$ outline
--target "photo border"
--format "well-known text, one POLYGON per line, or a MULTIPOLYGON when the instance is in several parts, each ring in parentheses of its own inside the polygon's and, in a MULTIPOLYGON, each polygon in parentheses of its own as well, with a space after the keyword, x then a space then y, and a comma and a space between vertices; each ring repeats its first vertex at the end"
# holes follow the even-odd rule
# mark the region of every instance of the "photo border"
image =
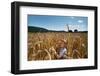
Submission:
POLYGON ((16 74, 22 74, 33 73, 37 73, 52 72, 67 71, 82 70, 98 69, 97 68, 97 7, 95 6, 86 6, 76 5, 72 5, 56 4, 40 3, 24 2, 12 2, 11 5, 11 73, 16 74), (20 10, 19 10, 21 6, 34 7, 39 7, 54 8, 60 8, 67 9, 65 8, 70 9, 75 9, 90 10, 94 10, 95 14, 94 17, 95 15, 94 24, 95 25, 94 32, 95 36, 94 37, 94 43, 95 41, 94 48, 95 51, 94 56, 94 66, 74 67, 70 67, 54 68, 42 69, 38 69, 32 70, 34 69, 28 70, 29 69, 25 70, 20 70, 20 48, 19 50, 20 46, 19 47, 20 43, 19 45, 20 41, 20 10))

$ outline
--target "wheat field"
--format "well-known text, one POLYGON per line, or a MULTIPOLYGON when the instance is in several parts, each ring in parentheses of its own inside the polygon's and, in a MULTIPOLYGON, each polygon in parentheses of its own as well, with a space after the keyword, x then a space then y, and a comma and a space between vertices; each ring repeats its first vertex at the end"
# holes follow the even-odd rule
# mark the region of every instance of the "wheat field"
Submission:
POLYGON ((88 41, 87 43, 88 39, 87 34, 86 32, 82 33, 78 32, 77 33, 73 32, 74 33, 66 32, 28 32, 28 58, 27 56, 28 61, 37 60, 57 60, 59 59, 58 55, 59 56, 57 49, 59 48, 59 45, 62 44, 58 42, 64 41, 64 45, 67 50, 65 55, 65 59, 78 59, 83 58, 81 59, 88 58, 88 49, 87 51, 88 45, 88 41), (78 50, 76 51, 73 50, 78 50))

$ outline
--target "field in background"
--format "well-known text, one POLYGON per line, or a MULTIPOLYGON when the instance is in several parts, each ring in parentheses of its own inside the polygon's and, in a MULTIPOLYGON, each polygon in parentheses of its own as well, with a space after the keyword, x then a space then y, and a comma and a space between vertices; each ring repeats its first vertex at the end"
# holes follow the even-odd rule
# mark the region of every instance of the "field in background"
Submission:
POLYGON ((87 49, 88 45, 87 40, 88 42, 87 37, 88 39, 87 34, 86 32, 82 33, 78 32, 77 33, 73 32, 73 33, 68 32, 70 33, 66 32, 28 32, 28 61, 35 60, 56 60, 58 59, 55 54, 57 54, 57 50, 55 49, 57 49, 59 40, 62 40, 66 42, 65 44, 66 46, 65 48, 68 50, 66 54, 66 59, 78 59, 83 58, 81 59, 88 58, 88 51, 87 49), (77 51, 75 52, 74 50, 76 49, 77 51))

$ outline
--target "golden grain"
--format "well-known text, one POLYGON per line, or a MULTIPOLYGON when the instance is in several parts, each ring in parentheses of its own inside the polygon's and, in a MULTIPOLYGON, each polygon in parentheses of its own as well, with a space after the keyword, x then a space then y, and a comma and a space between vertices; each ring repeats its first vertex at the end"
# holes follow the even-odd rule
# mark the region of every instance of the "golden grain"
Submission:
POLYGON ((28 32, 28 61, 35 60, 54 60, 58 59, 57 56, 58 56, 57 53, 57 49, 59 46, 59 40, 63 40, 65 42, 65 46, 68 51, 66 53, 67 58, 65 59, 73 59, 77 58, 75 59, 82 58, 86 58, 88 57, 88 53, 87 46, 88 48, 87 37, 87 33, 73 33, 59 32, 60 33, 56 32, 49 32, 39 33, 41 32, 37 33, 34 33, 28 32), (76 50, 78 51, 75 51, 76 50))

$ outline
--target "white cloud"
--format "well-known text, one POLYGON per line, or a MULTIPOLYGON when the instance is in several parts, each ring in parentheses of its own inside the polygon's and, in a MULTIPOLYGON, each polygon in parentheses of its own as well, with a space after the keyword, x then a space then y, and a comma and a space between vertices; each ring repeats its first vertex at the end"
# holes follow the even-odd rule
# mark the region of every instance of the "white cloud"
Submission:
POLYGON ((83 27, 85 26, 83 25, 69 25, 69 29, 73 31, 76 29, 79 31, 85 31, 87 29, 83 27))
POLYGON ((83 23, 83 20, 78 20, 78 23, 83 23))
POLYGON ((74 19, 73 15, 72 17, 71 15, 71 19, 74 19))

